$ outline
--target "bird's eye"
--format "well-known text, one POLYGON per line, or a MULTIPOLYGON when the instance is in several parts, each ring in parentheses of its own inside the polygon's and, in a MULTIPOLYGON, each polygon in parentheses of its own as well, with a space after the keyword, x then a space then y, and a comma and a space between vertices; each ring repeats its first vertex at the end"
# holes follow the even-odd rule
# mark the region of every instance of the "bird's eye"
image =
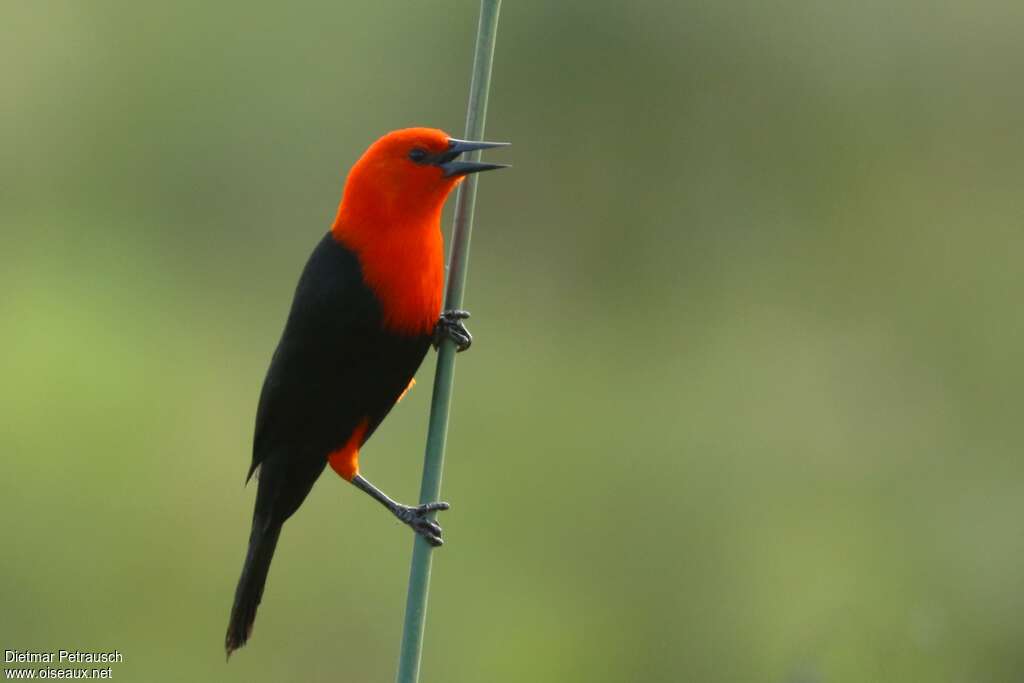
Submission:
POLYGON ((418 147, 411 150, 408 155, 409 159, 416 163, 421 163, 427 158, 428 154, 426 150, 418 147))

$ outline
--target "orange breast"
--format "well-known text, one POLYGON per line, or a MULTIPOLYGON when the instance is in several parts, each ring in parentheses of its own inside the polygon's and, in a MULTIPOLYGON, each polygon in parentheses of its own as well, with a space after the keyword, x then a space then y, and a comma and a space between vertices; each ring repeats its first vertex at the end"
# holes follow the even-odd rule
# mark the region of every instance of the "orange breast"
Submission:
POLYGON ((420 177, 421 170, 403 156, 395 166, 390 158, 374 161, 369 151, 352 169, 332 230, 333 237, 354 252, 359 259, 365 282, 380 301, 384 329, 402 334, 418 335, 431 333, 440 314, 443 296, 444 272, 443 240, 440 223, 444 201, 456 181, 444 182, 435 176, 420 177))
POLYGON ((399 333, 413 335, 431 333, 439 317, 442 305, 444 272, 442 237, 439 228, 428 232, 402 236, 396 239, 382 239, 362 246, 356 250, 363 270, 364 280, 377 296, 382 308, 384 329, 399 333))

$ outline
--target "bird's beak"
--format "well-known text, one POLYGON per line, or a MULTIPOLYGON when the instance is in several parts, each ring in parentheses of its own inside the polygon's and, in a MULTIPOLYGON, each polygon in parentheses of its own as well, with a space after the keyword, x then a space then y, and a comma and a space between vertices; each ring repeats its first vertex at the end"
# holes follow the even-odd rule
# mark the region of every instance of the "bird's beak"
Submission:
POLYGON ((469 141, 450 138, 448 149, 439 155, 436 163, 444 172, 444 177, 458 177, 479 172, 509 167, 509 164, 501 164, 472 161, 456 160, 461 154, 491 148, 507 146, 511 143, 501 142, 469 141))

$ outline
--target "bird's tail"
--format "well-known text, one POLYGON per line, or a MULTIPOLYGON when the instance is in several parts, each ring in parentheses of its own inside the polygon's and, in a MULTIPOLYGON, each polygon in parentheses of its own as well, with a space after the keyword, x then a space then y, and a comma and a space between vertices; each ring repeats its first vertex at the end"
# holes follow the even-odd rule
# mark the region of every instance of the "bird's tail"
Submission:
POLYGON ((251 634, 258 606, 260 602, 270 566, 282 526, 278 523, 268 525, 258 516, 254 518, 247 555, 236 590, 235 596, 225 640, 227 656, 245 644, 251 634))

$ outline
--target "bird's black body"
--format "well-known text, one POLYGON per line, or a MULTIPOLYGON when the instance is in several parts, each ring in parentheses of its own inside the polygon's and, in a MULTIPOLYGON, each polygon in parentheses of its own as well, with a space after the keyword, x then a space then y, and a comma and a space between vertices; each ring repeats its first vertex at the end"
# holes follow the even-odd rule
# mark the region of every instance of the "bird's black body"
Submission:
POLYGON ((236 594, 227 637, 228 652, 247 641, 282 523, 297 510, 326 466, 329 454, 345 445, 362 422, 367 421, 363 441, 376 429, 410 382, 430 346, 432 335, 406 336, 383 328, 380 301, 365 283, 358 256, 328 233, 312 252, 299 281, 287 323, 265 379, 258 406, 250 478, 258 468, 258 487, 249 550, 236 594))
POLYGON ((281 523, 296 510, 327 463, 328 454, 344 445, 362 419, 368 419, 367 439, 407 387, 430 346, 431 335, 405 336, 382 329, 380 303, 364 282, 358 257, 327 233, 312 253, 297 286, 289 318, 264 382, 257 412, 251 474, 260 467, 256 513, 281 523))

